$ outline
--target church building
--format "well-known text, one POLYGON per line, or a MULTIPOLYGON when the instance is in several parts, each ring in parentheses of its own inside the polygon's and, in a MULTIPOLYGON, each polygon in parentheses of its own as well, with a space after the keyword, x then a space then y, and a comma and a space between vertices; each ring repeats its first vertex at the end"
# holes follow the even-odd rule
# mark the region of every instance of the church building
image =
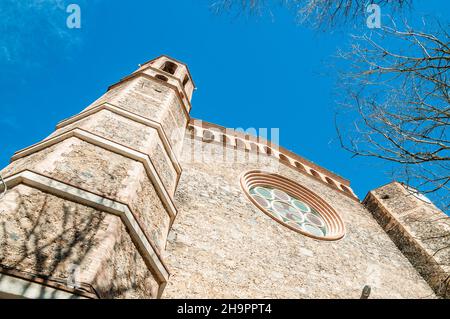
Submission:
POLYGON ((394 182, 369 192, 364 199, 359 199, 347 179, 298 155, 263 137, 189 117, 195 85, 187 65, 167 56, 161 56, 139 66, 135 72, 109 87, 106 93, 79 113, 58 123, 54 132, 45 139, 15 153, 9 165, 1 171, 6 191, 0 200, 0 298, 142 298, 287 298, 292 299, 325 298, 450 298, 450 222, 448 217, 424 196, 406 185, 394 182))

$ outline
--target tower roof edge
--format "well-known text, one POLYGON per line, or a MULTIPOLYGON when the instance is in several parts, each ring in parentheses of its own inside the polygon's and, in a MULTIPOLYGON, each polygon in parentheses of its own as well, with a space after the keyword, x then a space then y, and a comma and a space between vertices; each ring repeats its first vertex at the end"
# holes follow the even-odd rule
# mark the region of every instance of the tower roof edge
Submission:
POLYGON ((144 65, 161 58, 166 58, 174 61, 185 66, 186 68, 193 85, 195 89, 197 88, 194 80, 193 79, 191 72, 190 72, 188 64, 165 54, 161 54, 155 58, 149 60, 141 64, 142 65, 144 65))

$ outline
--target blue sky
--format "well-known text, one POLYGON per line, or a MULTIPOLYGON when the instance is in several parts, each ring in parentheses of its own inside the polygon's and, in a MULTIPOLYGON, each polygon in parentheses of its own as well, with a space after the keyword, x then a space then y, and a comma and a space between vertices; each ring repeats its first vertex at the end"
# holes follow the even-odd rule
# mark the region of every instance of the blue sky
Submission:
MULTIPOLYGON (((296 24, 294 13, 277 7, 271 16, 250 16, 216 15, 211 12, 208 0, 160 1, 150 0, 113 1, 99 0, 71 0, 82 8, 82 28, 78 30, 67 29, 65 8, 70 2, 59 0, 1 0, 0 5, 0 126, 2 130, 0 141, 0 166, 6 166, 15 151, 37 142, 52 132, 57 122, 78 112, 106 91, 108 86, 135 70, 138 64, 162 54, 167 54, 188 64, 198 88, 193 98, 192 116, 228 127, 280 128, 280 145, 351 180, 353 188, 362 199, 369 190, 391 181, 389 164, 377 160, 365 158, 351 158, 350 154, 341 149, 336 138, 334 119, 336 104, 336 76, 330 65, 337 61, 333 58, 338 48, 346 48, 351 30, 344 28, 331 32, 318 32, 296 24)), ((425 15, 434 15, 448 20, 449 2, 444 0, 416 1, 413 19, 420 19, 425 15)))

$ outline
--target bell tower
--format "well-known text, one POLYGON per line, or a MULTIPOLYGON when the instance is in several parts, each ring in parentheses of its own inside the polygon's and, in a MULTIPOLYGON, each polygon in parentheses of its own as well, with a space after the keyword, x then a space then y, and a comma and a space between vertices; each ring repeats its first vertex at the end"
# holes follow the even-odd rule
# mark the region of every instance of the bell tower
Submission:
POLYGON ((139 66, 138 70, 110 87, 106 93, 80 113, 58 123, 55 132, 40 142, 15 153, 10 165, 1 171, 9 190, 0 201, 0 296, 35 298, 159 298, 170 276, 165 260, 165 247, 168 233, 177 214, 173 198, 181 173, 179 158, 190 111, 194 84, 186 64, 166 56, 161 56, 139 66))

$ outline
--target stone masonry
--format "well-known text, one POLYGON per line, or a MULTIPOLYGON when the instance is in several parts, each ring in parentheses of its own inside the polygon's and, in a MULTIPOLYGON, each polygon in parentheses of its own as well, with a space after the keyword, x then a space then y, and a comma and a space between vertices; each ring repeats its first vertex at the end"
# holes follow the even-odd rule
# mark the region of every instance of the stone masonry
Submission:
POLYGON ((15 153, 10 164, 0 172, 9 189, 0 201, 0 298, 334 298, 359 298, 365 285, 371 286, 370 298, 424 298, 449 297, 449 218, 430 203, 425 203, 401 184, 392 183, 369 193, 362 204, 346 179, 281 147, 244 133, 229 132, 221 126, 190 119, 191 100, 195 85, 185 64, 164 55, 142 65, 133 73, 110 87, 106 93, 80 113, 59 123, 53 133, 42 141, 15 153), (243 174, 253 170, 276 173, 306 188, 336 211, 345 226, 345 236, 339 240, 329 241, 314 239, 289 229, 266 215, 247 198, 240 182, 243 174))
POLYGON ((450 298, 450 218, 424 197, 418 196, 416 191, 408 188, 402 184, 395 182, 372 191, 366 196, 364 203, 369 210, 398 247, 439 296, 450 298))
POLYGON ((173 197, 181 172, 179 158, 186 125, 189 120, 190 101, 194 86, 185 65, 168 57, 162 56, 143 65, 135 72, 110 88, 107 93, 79 114, 58 124, 56 131, 44 140, 15 154, 10 165, 1 172, 10 188, 0 203, 0 263, 1 267, 0 290, 3 282, 13 282, 19 286, 15 292, 12 284, 6 287, 5 295, 44 297, 51 291, 65 290, 69 297, 124 298, 160 298, 170 274, 164 257, 167 235, 177 213, 173 197), (24 280, 32 282, 29 293, 19 284, 24 280))
MULTIPOLYGON (((435 296, 431 288, 396 246, 367 209, 356 200, 345 195, 305 174, 284 165, 272 156, 260 155, 249 161, 222 160, 222 145, 195 140, 187 133, 182 159, 183 172, 175 198, 179 213, 168 238, 167 261, 172 274, 163 296, 165 298, 329 298, 359 298, 365 285, 370 285, 372 289, 371 298, 429 298, 435 296), (327 242, 313 239, 291 231, 264 214, 244 196, 239 181, 241 173, 255 168, 278 173, 297 182, 318 194, 340 214, 346 226, 346 235, 342 240, 327 242), (193 160, 189 150, 203 150, 203 157, 193 160)), ((228 153, 241 158, 252 156, 247 151, 231 148, 228 153)))

